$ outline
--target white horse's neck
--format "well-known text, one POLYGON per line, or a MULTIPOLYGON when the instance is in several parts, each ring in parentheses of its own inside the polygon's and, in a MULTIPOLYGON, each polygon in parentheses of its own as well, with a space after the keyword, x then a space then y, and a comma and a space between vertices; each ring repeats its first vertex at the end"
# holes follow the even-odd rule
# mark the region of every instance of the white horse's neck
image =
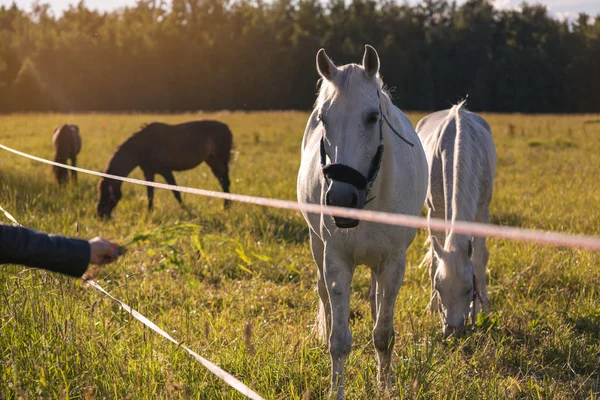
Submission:
POLYGON ((452 196, 446 199, 447 209, 446 219, 453 221, 473 221, 477 210, 478 192, 473 175, 476 171, 473 167, 473 159, 472 155, 475 150, 473 147, 473 142, 468 136, 471 134, 469 130, 468 122, 463 114, 462 107, 464 102, 451 109, 450 118, 454 118, 456 133, 454 139, 453 153, 448 156, 451 163, 451 173, 448 180, 445 183, 447 196, 452 196))

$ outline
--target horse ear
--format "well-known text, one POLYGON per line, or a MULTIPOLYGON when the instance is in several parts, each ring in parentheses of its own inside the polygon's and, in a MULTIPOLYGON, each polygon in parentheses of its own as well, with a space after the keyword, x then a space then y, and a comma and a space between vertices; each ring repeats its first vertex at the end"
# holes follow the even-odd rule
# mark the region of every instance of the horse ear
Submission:
POLYGON ((365 52, 363 58, 363 67, 369 78, 373 78, 379 72, 380 64, 379 58, 377 53, 375 49, 371 46, 367 44, 365 47, 365 52))
POLYGON ((431 241, 435 255, 440 259, 444 258, 445 252, 444 248, 443 247, 435 236, 431 236, 431 241))
POLYGON ((322 77, 327 80, 331 81, 334 77, 338 71, 337 67, 335 65, 328 56, 322 47, 318 52, 316 58, 316 62, 317 70, 322 77))

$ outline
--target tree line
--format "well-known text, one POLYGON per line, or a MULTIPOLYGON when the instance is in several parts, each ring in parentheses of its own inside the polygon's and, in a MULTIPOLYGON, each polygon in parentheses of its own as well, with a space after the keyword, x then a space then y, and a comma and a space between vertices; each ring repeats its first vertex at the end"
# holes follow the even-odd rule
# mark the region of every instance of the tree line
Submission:
POLYGON ((56 17, 47 4, 36 3, 28 13, 14 5, 0 8, 0 112, 31 111, 143 111, 310 109, 315 99, 317 77, 314 55, 323 46, 336 64, 360 61, 366 42, 377 49, 381 59, 381 73, 398 106, 407 110, 435 110, 445 108, 468 96, 469 109, 503 112, 600 112, 600 16, 592 17, 582 13, 575 22, 560 21, 552 17, 544 6, 523 3, 519 10, 497 10, 489 0, 469 0, 462 5, 442 0, 426 0, 415 6, 390 0, 274 0, 173 0, 170 4, 157 0, 138 0, 136 6, 112 12, 100 12, 88 9, 83 1, 56 17))

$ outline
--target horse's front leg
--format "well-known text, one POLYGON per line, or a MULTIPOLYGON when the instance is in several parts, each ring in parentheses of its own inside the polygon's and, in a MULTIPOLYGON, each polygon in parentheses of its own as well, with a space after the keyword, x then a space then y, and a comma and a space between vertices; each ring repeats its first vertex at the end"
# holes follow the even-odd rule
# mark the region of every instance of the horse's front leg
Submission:
MULTIPOLYGON (((439 299, 435 289, 435 284, 434 280, 437 269, 438 261, 434 252, 432 243, 430 243, 429 253, 427 257, 430 261, 430 270, 429 270, 431 286, 431 298, 428 306, 430 313, 439 313, 439 299)), ((432 218, 441 219, 445 219, 445 211, 437 211, 433 210, 432 206, 428 206, 428 220, 432 218)), ((445 231, 436 231, 429 229, 429 239, 431 242, 431 236, 435 236, 441 244, 445 243, 446 234, 445 231)))
MULTIPOLYGON (((169 170, 164 170, 166 171, 161 172, 161 174, 165 179, 166 183, 170 185, 177 186, 173 173, 169 170)), ((181 193, 176 190, 172 190, 173 194, 176 199, 181 206, 182 204, 182 200, 181 193)))
POLYGON ((369 290, 369 297, 372 319, 374 324, 376 323, 377 317, 377 302, 376 304, 377 299, 376 295, 377 289, 377 284, 375 272, 372 269, 371 274, 371 284, 369 290))
MULTIPOLYGON (((150 186, 147 186, 148 206, 148 211, 151 211, 153 207, 153 203, 154 187, 150 186)), ((148 170, 143 170, 143 172, 145 180, 149 182, 154 182, 155 173, 148 170)))
POLYGON ((403 252, 397 256, 383 261, 375 273, 377 288, 376 296, 377 314, 375 325, 373 332, 373 341, 376 349, 378 360, 378 382, 383 385, 386 390, 390 388, 396 383, 395 374, 392 368, 392 354, 394 343, 394 311, 395 303, 399 290, 404 278, 406 259, 406 254, 403 252))
POLYGON ((316 329, 319 339, 327 346, 330 333, 331 321, 331 308, 329 300, 329 296, 325 280, 323 267, 324 263, 324 244, 320 237, 311 230, 310 233, 310 242, 312 254, 318 269, 318 293, 320 298, 316 324, 316 329))
POLYGON ((333 251, 327 247, 327 242, 325 245, 325 256, 324 275, 331 308, 331 333, 329 339, 329 350, 332 364, 331 387, 331 397, 335 399, 344 399, 344 369, 346 360, 351 350, 352 336, 349 327, 349 318, 350 292, 354 266, 350 260, 346 260, 339 251, 333 251))
MULTIPOLYGON (((473 250, 472 261, 474 269, 476 288, 478 291, 479 295, 473 305, 473 311, 476 315, 480 311, 477 303, 482 302, 481 307, 483 312, 486 312, 488 307, 488 294, 486 280, 486 271, 489 258, 489 251, 486 245, 486 237, 475 237, 473 241, 473 250)), ((476 215, 476 222, 484 223, 485 224, 489 223, 489 209, 486 207, 476 215)))

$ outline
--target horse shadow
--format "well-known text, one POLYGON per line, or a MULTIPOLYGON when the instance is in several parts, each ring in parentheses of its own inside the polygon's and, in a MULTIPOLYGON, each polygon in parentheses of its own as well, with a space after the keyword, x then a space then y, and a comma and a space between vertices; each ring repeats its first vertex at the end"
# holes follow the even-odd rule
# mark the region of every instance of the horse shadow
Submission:
POLYGON ((292 244, 302 244, 308 242, 309 236, 309 227, 303 219, 296 217, 286 217, 282 215, 274 214, 265 214, 264 216, 267 220, 267 226, 271 227, 270 229, 273 236, 284 241, 284 242, 292 244))

